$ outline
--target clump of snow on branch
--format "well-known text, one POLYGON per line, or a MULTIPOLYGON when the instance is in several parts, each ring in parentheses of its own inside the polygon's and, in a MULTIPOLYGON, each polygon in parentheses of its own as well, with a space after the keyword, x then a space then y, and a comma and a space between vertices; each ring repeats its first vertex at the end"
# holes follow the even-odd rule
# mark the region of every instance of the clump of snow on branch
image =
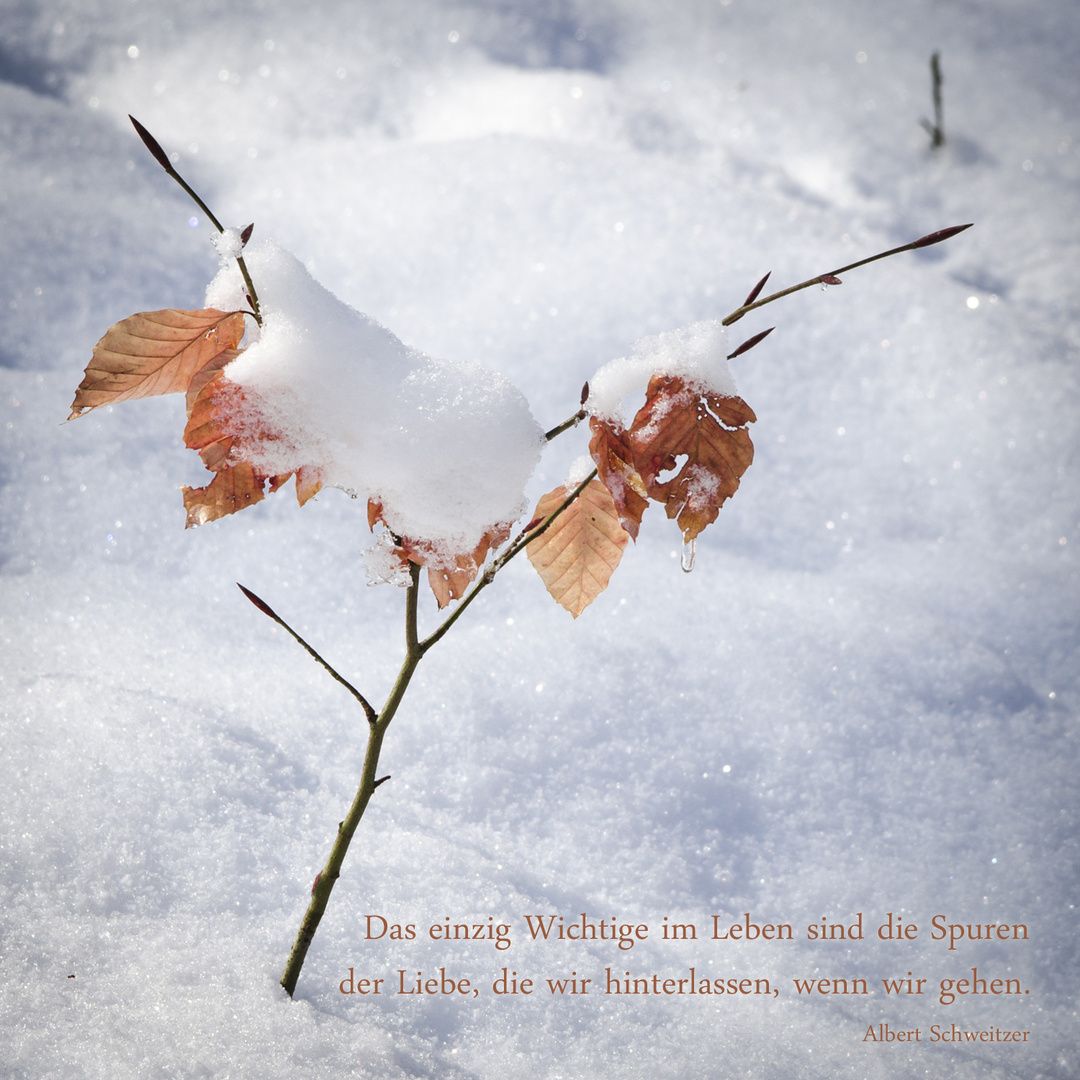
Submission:
POLYGON ((212 234, 211 239, 219 255, 224 262, 238 257, 243 253, 244 245, 242 234, 240 230, 234 227, 228 227, 223 232, 212 234))
POLYGON ((382 531, 376 538, 374 543, 362 553, 366 577, 369 585, 389 584, 400 587, 408 586, 410 574, 403 564, 392 539, 388 533, 382 531))
POLYGON ((583 482, 591 473, 595 466, 591 456, 583 455, 575 459, 569 469, 565 485, 569 489, 573 489, 583 482))
POLYGON ((623 400, 633 395, 643 395, 653 375, 681 376, 689 387, 720 396, 736 396, 737 390, 726 357, 723 325, 717 320, 705 320, 654 336, 644 337, 636 341, 629 356, 613 360, 601 367, 589 381, 589 394, 586 407, 592 415, 625 428, 627 422, 623 410, 623 400))
MULTIPOLYGON (((305 467, 318 469, 320 482, 381 503, 386 524, 397 535, 427 542, 440 560, 473 550, 487 531, 518 519, 524 507, 522 491, 539 458, 544 438, 522 395, 508 380, 475 364, 435 360, 405 345, 386 328, 340 301, 314 279, 293 255, 268 241, 249 247, 244 256, 258 290, 264 324, 251 332, 254 339, 225 370, 225 376, 241 390, 240 441, 243 455, 268 476, 305 467)), ((227 310, 246 307, 242 280, 235 264, 224 266, 207 290, 206 306, 227 310)))

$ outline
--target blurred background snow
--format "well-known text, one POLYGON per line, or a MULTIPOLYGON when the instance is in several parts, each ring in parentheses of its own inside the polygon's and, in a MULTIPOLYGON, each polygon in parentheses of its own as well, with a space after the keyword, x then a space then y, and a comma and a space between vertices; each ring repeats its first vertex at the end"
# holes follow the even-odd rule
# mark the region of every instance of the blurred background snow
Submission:
MULTIPOLYGON (((819 0, 383 2, 4 0, 0 5, 0 603, 2 638, 0 1001, 3 1077, 1073 1077, 1077 1074, 1077 797, 1080 270, 1080 10, 1069 0, 819 0), (221 218, 289 246, 329 289, 429 354, 484 364, 516 382, 545 427, 573 412, 583 380, 639 337, 731 311, 767 269, 778 288, 949 224, 977 223, 947 245, 888 261, 745 318, 731 343, 776 323, 769 341, 733 363, 741 392, 757 412, 755 464, 682 575, 675 527, 653 510, 608 591, 576 623, 552 603, 528 565, 515 565, 426 660, 386 743, 385 773, 291 1003, 276 984, 311 885, 358 780, 364 721, 349 697, 241 597, 236 580, 257 591, 375 699, 386 693, 400 657, 402 593, 365 587, 358 554, 369 541, 362 508, 331 490, 300 511, 286 493, 215 525, 184 533, 179 485, 203 482, 198 458, 181 447, 182 400, 143 400, 62 424, 93 345, 111 323, 140 309, 198 306, 217 265, 206 222, 139 144, 126 113, 151 129, 221 218), (779 998, 445 999, 343 997, 341 978, 442 967, 488 986, 504 964, 526 976, 703 971, 772 978, 779 998), (524 913, 630 921, 737 919, 878 924, 891 911, 924 928, 916 942, 746 944, 539 946, 522 939, 524 913), (798 998, 791 977, 966 977, 972 967, 1030 988, 1025 997, 798 998), (425 927, 448 916, 513 923, 514 945, 365 942, 366 913, 425 927), (1030 1029, 1027 1044, 876 1046, 862 1038, 877 1023, 1030 1029), (965 943, 952 953, 926 934, 932 914, 958 922, 1026 922, 1029 942, 965 943), (931 113, 928 61, 942 51, 947 147, 933 154, 918 119, 931 113)), ((532 499, 560 482, 585 443, 579 432, 553 444, 528 489, 532 499)))

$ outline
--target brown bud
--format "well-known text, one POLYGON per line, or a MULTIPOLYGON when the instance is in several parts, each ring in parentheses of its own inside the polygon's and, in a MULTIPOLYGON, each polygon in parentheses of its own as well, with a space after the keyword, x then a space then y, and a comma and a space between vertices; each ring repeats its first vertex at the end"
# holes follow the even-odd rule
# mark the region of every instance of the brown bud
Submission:
POLYGON ((275 612, 263 601, 255 594, 237 582, 238 587, 249 600, 254 605, 267 616, 275 620, 278 618, 275 612))
POLYGON ((928 234, 911 244, 911 248, 914 249, 933 245, 948 239, 971 227, 974 223, 967 224, 951 227, 928 234))
POLYGON ((728 355, 727 359, 732 359, 750 350, 759 343, 773 331, 775 326, 755 335, 743 343, 730 354, 728 355))
POLYGON ((158 142, 142 124, 129 114, 129 118, 144 144, 158 162, 170 174, 174 172, 173 166, 168 157, 158 142))
POLYGON ((771 275, 771 270, 756 284, 747 297, 742 306, 747 306, 753 303, 758 296, 771 275))

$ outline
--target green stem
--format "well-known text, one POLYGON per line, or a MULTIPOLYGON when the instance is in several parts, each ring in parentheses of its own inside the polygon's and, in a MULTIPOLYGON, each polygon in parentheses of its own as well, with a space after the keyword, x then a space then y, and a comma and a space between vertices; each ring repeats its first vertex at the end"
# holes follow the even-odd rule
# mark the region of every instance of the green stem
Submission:
POLYGON ((336 679, 348 688, 368 712, 369 732, 360 784, 348 813, 340 824, 329 858, 314 883, 309 904, 280 981, 286 992, 292 997, 308 951, 340 873, 345 856, 374 791, 385 778, 377 780, 375 776, 385 734, 398 709, 418 664, 430 648, 438 642, 503 567, 532 541, 544 533, 597 475, 595 468, 567 497, 559 507, 535 527, 524 529, 506 551, 494 561, 446 620, 427 638, 420 640, 418 633, 418 600, 420 567, 414 563, 409 564, 410 580, 407 591, 405 621, 406 654, 389 697, 377 716, 359 692, 333 669, 324 659, 262 601, 247 589, 240 587, 253 603, 282 626, 336 679))
POLYGON ((581 409, 565 421, 545 433, 545 440, 550 441, 565 431, 577 426, 587 415, 585 410, 581 409))
POLYGON ((309 948, 327 905, 354 834, 376 788, 382 781, 375 776, 385 733, 395 715, 423 653, 417 642, 416 619, 419 567, 410 563, 410 576, 406 604, 406 655, 388 699, 370 727, 361 781, 346 818, 339 824, 335 841, 326 864, 315 880, 309 904, 280 981, 286 992, 292 997, 309 948))
POLYGON ((430 635, 418 644, 421 654, 425 653, 445 635, 461 615, 484 589, 493 581, 497 573, 526 546, 545 532, 554 522, 578 497, 585 488, 598 474, 594 468, 591 473, 574 489, 557 509, 534 528, 524 530, 503 554, 496 559, 492 563, 461 601, 450 616, 430 635))

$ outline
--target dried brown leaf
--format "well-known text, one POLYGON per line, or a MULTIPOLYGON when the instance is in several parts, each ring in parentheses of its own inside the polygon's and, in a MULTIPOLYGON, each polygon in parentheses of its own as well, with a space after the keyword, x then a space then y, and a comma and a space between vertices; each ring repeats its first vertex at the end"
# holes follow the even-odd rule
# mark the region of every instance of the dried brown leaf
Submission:
MULTIPOLYGON (((403 567, 410 562, 428 569, 428 581, 440 609, 444 608, 453 600, 460 599, 475 579, 489 552, 503 543, 509 536, 511 529, 510 525, 499 525, 485 533, 474 550, 456 557, 452 566, 444 565, 443 557, 436 552, 431 544, 397 536, 391 532, 403 567)), ((380 523, 387 527, 381 502, 375 499, 368 499, 368 519, 371 530, 380 523)))
POLYGON ((296 471, 296 492, 298 504, 303 506, 322 489, 322 479, 318 469, 309 467, 302 467, 296 471))
POLYGON ((611 495, 623 528, 636 541, 642 516, 647 506, 647 487, 634 464, 634 449, 629 441, 630 433, 613 423, 594 417, 590 419, 591 437, 589 447, 591 456, 597 467, 599 477, 611 495))
POLYGON ((219 361, 221 366, 234 356, 244 333, 244 315, 239 312, 224 312, 213 309, 193 311, 166 309, 136 314, 114 325, 96 345, 73 402, 69 419, 102 405, 131 399, 189 390, 194 378, 209 365, 219 361), (232 353, 227 359, 221 360, 224 353, 232 353))
POLYGON ((235 424, 231 421, 243 397, 241 390, 225 378, 218 369, 204 380, 201 373, 197 378, 202 387, 196 393, 193 387, 188 396, 188 417, 183 436, 186 446, 199 452, 205 466, 213 472, 224 467, 236 440, 235 424))
POLYGON ((753 460, 753 446, 746 425, 757 419, 752 409, 740 397, 715 395, 687 385, 681 377, 656 375, 650 380, 646 401, 633 420, 628 439, 635 466, 647 488, 650 499, 664 504, 668 517, 676 519, 688 543, 717 518, 719 508, 738 488, 740 479, 753 460), (675 475, 662 481, 660 475, 677 469, 675 475))
MULTIPOLYGON (((618 565, 630 536, 621 524, 615 502, 605 484, 595 478, 542 534, 526 546, 527 556, 540 575, 550 595, 575 618, 604 590, 618 565)), ((565 487, 560 487, 540 498, 534 517, 545 518, 557 510, 570 494, 565 487)))
POLYGON ((182 489, 187 518, 186 527, 195 527, 239 511, 264 499, 263 486, 267 478, 259 475, 249 463, 241 461, 233 465, 226 465, 218 470, 210 484, 203 488, 194 489, 186 486, 182 489))
POLYGON ((476 577, 490 550, 499 547, 510 535, 510 526, 497 526, 486 533, 473 551, 456 557, 454 566, 450 568, 439 566, 430 555, 425 555, 425 545, 412 543, 406 539, 403 543, 408 547, 410 560, 428 566, 428 581, 440 609, 445 607, 453 600, 460 599, 476 577))

